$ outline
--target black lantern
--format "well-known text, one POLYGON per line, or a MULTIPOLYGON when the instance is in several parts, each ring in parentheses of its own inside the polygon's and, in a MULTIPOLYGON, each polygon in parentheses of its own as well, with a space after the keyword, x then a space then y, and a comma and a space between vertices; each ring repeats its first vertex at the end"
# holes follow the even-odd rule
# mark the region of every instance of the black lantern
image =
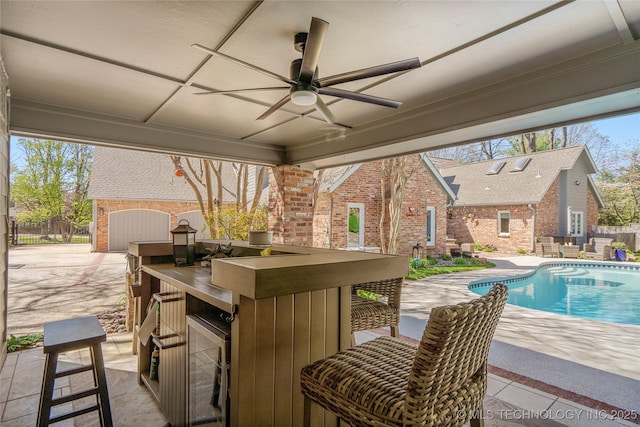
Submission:
POLYGON ((173 241, 173 249, 175 266, 189 266, 194 265, 195 257, 195 235, 197 230, 191 227, 188 221, 183 219, 179 221, 178 226, 173 230, 171 230, 173 241))

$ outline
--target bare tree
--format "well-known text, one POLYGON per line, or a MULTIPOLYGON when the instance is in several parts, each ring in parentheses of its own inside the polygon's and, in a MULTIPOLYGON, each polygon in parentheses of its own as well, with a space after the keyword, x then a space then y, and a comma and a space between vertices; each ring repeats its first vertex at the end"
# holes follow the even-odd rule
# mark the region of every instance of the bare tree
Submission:
POLYGON ((170 156, 175 168, 192 188, 204 219, 209 229, 211 239, 223 236, 230 238, 243 238, 247 227, 251 227, 255 219, 262 223, 264 218, 256 218, 266 173, 266 166, 258 167, 252 202, 250 208, 248 205, 250 185, 249 174, 249 164, 233 163, 229 165, 236 176, 235 189, 224 187, 223 176, 223 170, 224 162, 205 159, 194 159, 177 156, 170 156), (231 212, 222 210, 223 192, 225 191, 235 198, 235 205, 231 212))
POLYGON ((398 246, 402 207, 406 185, 419 166, 419 160, 410 170, 407 164, 410 156, 409 155, 383 160, 381 168, 381 213, 379 226, 382 252, 389 254, 395 254, 398 246), (389 228, 388 235, 385 236, 385 224, 387 207, 389 214, 389 228), (389 193, 389 198, 388 205, 386 198, 387 190, 389 193))

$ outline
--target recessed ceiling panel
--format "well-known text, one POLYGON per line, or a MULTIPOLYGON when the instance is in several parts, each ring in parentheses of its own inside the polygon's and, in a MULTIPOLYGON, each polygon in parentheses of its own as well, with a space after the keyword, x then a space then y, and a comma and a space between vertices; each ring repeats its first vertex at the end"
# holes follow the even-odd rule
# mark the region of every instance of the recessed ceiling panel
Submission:
POLYGON ((83 57, 12 39, 3 40, 3 56, 7 72, 10 76, 10 88, 13 96, 20 99, 46 104, 139 120, 145 120, 179 85, 159 78, 151 78, 143 74, 83 57))
POLYGON ((201 55, 189 46, 196 42, 214 45, 221 42, 225 36, 240 19, 250 6, 246 2, 197 1, 22 1, 2 0, 2 29, 24 34, 44 42, 83 52, 94 54, 112 61, 117 61, 148 70, 184 79, 199 62, 201 55))
POLYGON ((190 93, 191 89, 180 92, 169 105, 154 117, 154 123, 228 136, 239 138, 259 131, 279 122, 296 116, 285 112, 279 112, 265 121, 254 120, 268 108, 258 104, 223 95, 209 96, 196 96, 190 93))

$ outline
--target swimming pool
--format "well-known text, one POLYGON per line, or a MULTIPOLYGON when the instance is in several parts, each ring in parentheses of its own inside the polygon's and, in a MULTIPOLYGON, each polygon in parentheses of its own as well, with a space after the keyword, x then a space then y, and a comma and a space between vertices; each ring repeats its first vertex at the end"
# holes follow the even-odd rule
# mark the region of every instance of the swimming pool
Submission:
POLYGON ((640 325, 640 267, 633 264, 580 262, 550 262, 541 264, 533 273, 506 278, 499 278, 479 280, 469 284, 469 290, 484 296, 495 283, 505 283, 509 289, 508 304, 586 319, 625 324, 640 325))

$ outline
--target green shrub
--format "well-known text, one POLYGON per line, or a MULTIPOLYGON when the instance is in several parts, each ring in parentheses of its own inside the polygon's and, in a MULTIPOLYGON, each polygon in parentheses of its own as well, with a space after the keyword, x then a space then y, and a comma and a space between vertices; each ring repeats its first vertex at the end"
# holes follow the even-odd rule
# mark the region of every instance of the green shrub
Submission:
POLYGON ((457 257, 453 259, 454 264, 457 265, 467 265, 468 263, 466 258, 462 257, 457 257))
POLYGON ((477 251, 483 251, 484 247, 483 245, 479 243, 475 243, 474 245, 474 249, 477 251))
POLYGON ((441 258, 442 260, 446 261, 450 261, 452 259, 451 255, 447 254, 443 254, 441 258))
POLYGON ((526 249, 518 248, 517 251, 517 253, 522 255, 527 253, 527 250, 526 249))
POLYGON ((432 257, 428 256, 426 256, 428 257, 422 260, 425 264, 426 265, 434 265, 438 264, 438 260, 432 257))
POLYGON ((410 267, 414 269, 418 269, 423 268, 425 267, 425 263, 422 259, 416 258, 414 258, 410 260, 410 267))
POLYGON ((11 335, 7 342, 7 351, 12 352, 32 347, 39 342, 43 341, 44 334, 42 332, 38 333, 34 333, 22 336, 17 336, 11 335))

